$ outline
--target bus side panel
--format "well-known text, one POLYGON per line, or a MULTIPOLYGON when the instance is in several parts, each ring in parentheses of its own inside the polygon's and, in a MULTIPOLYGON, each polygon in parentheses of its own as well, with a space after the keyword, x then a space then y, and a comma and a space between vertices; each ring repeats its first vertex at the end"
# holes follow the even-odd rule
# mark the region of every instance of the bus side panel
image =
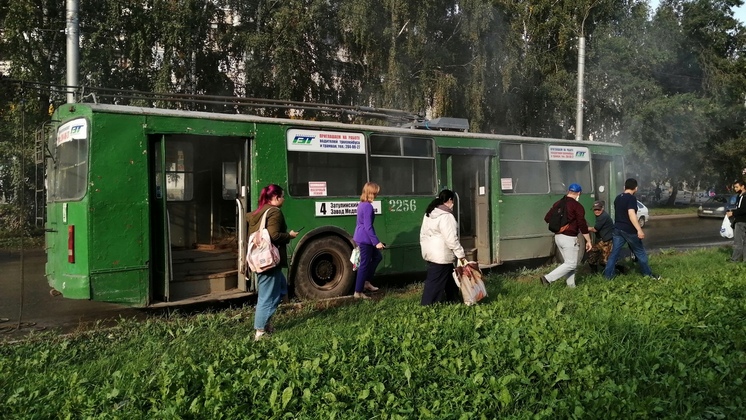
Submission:
POLYGON ((46 236, 48 258, 46 265, 49 286, 62 293, 64 297, 72 299, 90 299, 89 268, 88 252, 89 248, 88 236, 86 230, 88 220, 87 199, 85 196, 82 201, 61 203, 49 203, 46 228, 49 230, 46 236), (73 231, 73 250, 74 262, 69 262, 68 257, 69 233, 71 226, 73 231))
POLYGON ((548 229, 543 217, 554 202, 562 196, 550 195, 519 195, 501 194, 498 207, 500 230, 500 237, 499 258, 501 262, 507 261, 529 259, 549 256, 552 250, 553 239, 554 235, 548 229))
POLYGON ((92 122, 91 157, 90 167, 91 177, 89 184, 91 251, 90 259, 92 278, 92 299, 111 302, 132 303, 146 305, 149 294, 148 268, 150 253, 147 140, 143 132, 143 117, 111 114, 95 114, 92 122))
MULTIPOLYGON (((516 195, 502 194, 500 202, 500 261, 507 261, 549 257, 553 249, 554 239, 554 234, 548 230, 544 217, 546 213, 562 195, 555 194, 529 195, 516 195)), ((581 196, 580 203, 585 208, 591 208, 594 200, 590 194, 581 196)), ((593 223, 593 216, 591 212, 586 211, 586 221, 591 227, 593 223)))
MULTIPOLYGON (((116 214, 117 222, 109 223, 98 219, 93 211, 91 218, 93 229, 92 238, 107 238, 106 241, 96 241, 100 246, 91 253, 91 265, 98 268, 91 270, 91 295, 93 299, 100 301, 123 303, 141 306, 148 305, 149 283, 149 265, 146 259, 139 264, 132 256, 147 255, 148 210, 142 205, 129 206, 129 211, 121 213, 109 208, 106 213, 116 214), (122 255, 122 260, 116 257, 122 255)), ((110 205, 102 204, 104 210, 110 205)))
POLYGON ((145 268, 125 272, 117 271, 105 273, 92 273, 91 278, 91 293, 95 300, 102 301, 127 304, 133 306, 146 306, 148 302, 148 294, 147 286, 149 279, 149 274, 146 266, 145 268))
POLYGON ((408 197, 387 197, 382 200, 382 211, 385 215, 377 216, 375 224, 377 234, 382 242, 387 243, 387 248, 383 250, 383 261, 375 273, 382 274, 390 274, 414 272, 424 272, 427 268, 426 262, 422 258, 419 240, 419 234, 425 210, 433 198, 427 197, 412 198, 408 197), (379 233, 379 226, 385 227, 379 233))

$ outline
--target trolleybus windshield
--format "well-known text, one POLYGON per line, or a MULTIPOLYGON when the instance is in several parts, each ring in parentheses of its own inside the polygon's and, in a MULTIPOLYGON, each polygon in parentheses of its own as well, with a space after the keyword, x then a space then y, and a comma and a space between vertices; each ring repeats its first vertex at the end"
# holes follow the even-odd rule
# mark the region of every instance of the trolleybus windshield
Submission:
POLYGON ((53 167, 49 174, 51 178, 49 196, 51 201, 79 200, 85 195, 87 183, 86 179, 88 171, 88 122, 83 118, 79 118, 61 125, 57 131, 57 135, 54 144, 54 154, 53 167))

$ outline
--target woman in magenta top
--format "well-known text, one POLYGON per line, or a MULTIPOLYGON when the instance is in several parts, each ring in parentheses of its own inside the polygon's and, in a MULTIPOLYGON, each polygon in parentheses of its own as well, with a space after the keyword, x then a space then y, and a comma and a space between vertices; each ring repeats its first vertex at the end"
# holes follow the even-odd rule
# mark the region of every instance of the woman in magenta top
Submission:
POLYGON ((367 182, 363 188, 359 204, 357 210, 357 220, 353 238, 360 249, 360 263, 357 272, 354 297, 359 298, 368 298, 363 291, 375 291, 379 289, 373 286, 370 282, 378 265, 382 261, 382 256, 380 250, 384 248, 384 244, 377 238, 374 227, 375 211, 373 207, 372 202, 377 196, 380 191, 380 186, 372 182, 367 182))

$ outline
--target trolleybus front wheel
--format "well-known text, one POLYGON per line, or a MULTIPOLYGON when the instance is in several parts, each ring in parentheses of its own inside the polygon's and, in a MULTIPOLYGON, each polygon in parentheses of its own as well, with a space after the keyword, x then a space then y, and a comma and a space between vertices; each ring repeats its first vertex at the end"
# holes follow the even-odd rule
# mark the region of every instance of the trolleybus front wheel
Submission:
POLYGON ((349 294, 353 288, 355 279, 351 264, 349 260, 351 249, 345 241, 339 237, 329 236, 314 241, 305 248, 300 257, 295 278, 295 292, 301 299, 320 299, 337 297, 349 294))

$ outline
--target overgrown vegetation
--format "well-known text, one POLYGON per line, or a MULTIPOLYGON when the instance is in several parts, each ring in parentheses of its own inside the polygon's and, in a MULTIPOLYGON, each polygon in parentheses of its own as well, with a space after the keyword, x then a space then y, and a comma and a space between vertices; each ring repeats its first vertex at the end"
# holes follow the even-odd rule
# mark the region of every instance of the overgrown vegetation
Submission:
POLYGON ((652 265, 664 278, 656 283, 633 273, 608 282, 597 276, 582 275, 575 290, 556 285, 546 289, 537 282, 538 271, 489 276, 487 301, 474 307, 455 305, 422 308, 418 303, 419 290, 390 294, 378 301, 361 302, 320 312, 283 310, 276 321, 278 332, 268 341, 252 342, 251 309, 136 322, 124 321, 114 330, 72 337, 44 335, 37 340, 0 347, 0 418, 27 418, 374 418, 584 418, 601 416, 605 418, 739 418, 746 409, 746 389, 743 382, 746 365, 746 266, 724 263, 728 249, 654 255, 652 265))

